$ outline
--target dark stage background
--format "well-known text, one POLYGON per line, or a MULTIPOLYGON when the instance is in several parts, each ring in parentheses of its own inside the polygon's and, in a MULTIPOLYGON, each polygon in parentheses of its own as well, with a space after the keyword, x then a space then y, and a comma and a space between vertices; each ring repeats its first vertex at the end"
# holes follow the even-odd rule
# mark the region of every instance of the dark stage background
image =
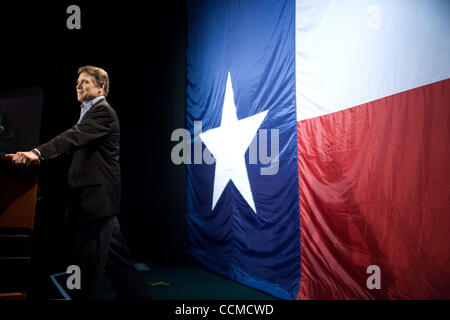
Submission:
MULTIPOLYGON (((40 142, 43 143, 74 124, 79 116, 79 104, 76 99, 75 87, 78 67, 87 64, 103 67, 109 72, 111 85, 108 100, 118 114, 121 124, 122 209, 119 218, 124 236, 136 261, 148 261, 158 266, 181 265, 185 263, 185 197, 186 177, 184 167, 172 165, 169 152, 175 143, 170 141, 172 130, 185 127, 185 57, 186 5, 183 1, 139 2, 122 1, 116 2, 61 1, 57 3, 44 3, 39 1, 31 3, 0 4, 0 32, 1 36, 0 63, 0 93, 7 93, 18 89, 39 87, 43 90, 44 96, 40 142), (69 30, 66 26, 67 15, 66 10, 70 4, 80 5, 82 30, 69 30)), ((42 167, 40 178, 40 196, 33 248, 34 283, 32 295, 45 298, 48 274, 65 272, 64 222, 66 175, 69 159, 59 158, 42 167)))

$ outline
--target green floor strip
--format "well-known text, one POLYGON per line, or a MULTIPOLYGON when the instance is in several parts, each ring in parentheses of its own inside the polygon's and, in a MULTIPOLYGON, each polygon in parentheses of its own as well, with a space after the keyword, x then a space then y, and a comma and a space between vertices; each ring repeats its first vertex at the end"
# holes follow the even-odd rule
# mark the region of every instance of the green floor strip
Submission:
MULTIPOLYGON (((154 300, 276 300, 276 298, 259 291, 240 284, 195 266, 189 266, 185 267, 154 267, 147 271, 140 271, 149 288, 149 290, 154 300)), ((116 299, 107 277, 105 277, 100 295, 100 299, 116 299)))

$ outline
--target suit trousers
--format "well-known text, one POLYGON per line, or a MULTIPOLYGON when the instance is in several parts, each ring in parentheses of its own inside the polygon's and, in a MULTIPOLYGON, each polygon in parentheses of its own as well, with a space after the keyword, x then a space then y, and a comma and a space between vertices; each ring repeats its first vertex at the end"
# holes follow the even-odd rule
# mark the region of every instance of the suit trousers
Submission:
POLYGON ((133 259, 130 254, 120 230, 119 222, 116 216, 111 216, 103 218, 95 219, 88 221, 76 222, 71 223, 72 257, 71 259, 72 263, 80 267, 81 273, 81 289, 72 289, 69 293, 74 300, 85 299, 96 299, 98 295, 100 288, 102 276, 105 271, 118 298, 125 300, 147 300, 151 299, 147 286, 139 273, 135 267, 133 259))

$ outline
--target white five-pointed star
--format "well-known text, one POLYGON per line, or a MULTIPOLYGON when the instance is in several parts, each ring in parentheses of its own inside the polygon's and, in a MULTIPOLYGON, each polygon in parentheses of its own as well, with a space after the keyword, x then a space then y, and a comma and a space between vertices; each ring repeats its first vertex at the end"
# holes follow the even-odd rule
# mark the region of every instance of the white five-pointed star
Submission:
POLYGON ((244 119, 238 120, 231 81, 230 75, 228 72, 223 108, 222 113, 221 126, 207 131, 200 134, 200 138, 215 158, 216 165, 215 170, 213 198, 212 205, 213 210, 229 181, 232 180, 238 190, 251 208, 256 214, 256 209, 251 190, 246 167, 245 158, 245 153, 266 115, 268 110, 259 113, 244 119))

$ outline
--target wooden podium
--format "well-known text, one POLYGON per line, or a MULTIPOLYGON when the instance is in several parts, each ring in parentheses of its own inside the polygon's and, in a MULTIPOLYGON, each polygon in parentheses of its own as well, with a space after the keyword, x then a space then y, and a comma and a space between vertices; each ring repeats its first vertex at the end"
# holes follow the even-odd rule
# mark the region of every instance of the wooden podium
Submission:
POLYGON ((22 169, 15 167, 10 160, 0 156, 0 300, 7 299, 22 300, 26 299, 30 284, 30 262, 32 239, 32 235, 34 223, 37 191, 37 179, 39 168, 38 164, 33 164, 26 168, 22 169))

